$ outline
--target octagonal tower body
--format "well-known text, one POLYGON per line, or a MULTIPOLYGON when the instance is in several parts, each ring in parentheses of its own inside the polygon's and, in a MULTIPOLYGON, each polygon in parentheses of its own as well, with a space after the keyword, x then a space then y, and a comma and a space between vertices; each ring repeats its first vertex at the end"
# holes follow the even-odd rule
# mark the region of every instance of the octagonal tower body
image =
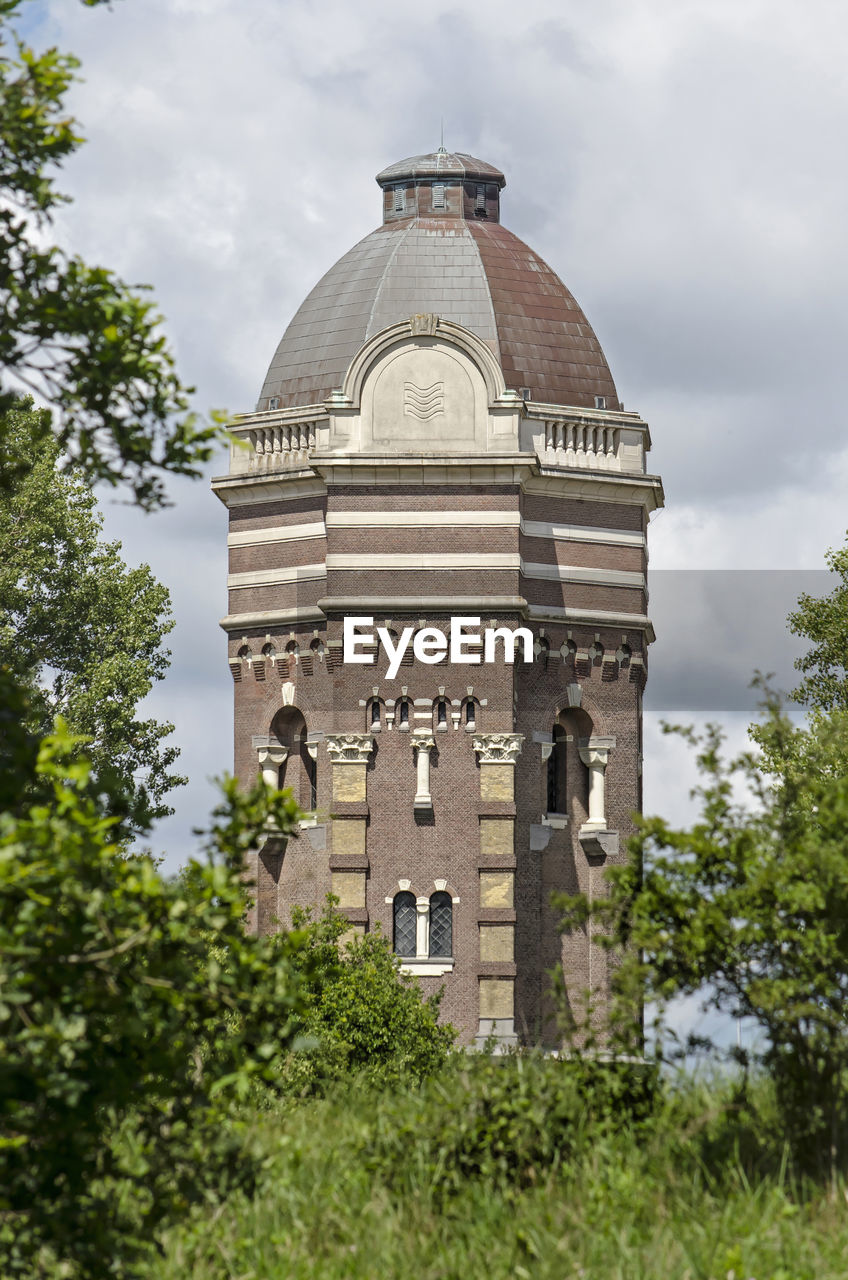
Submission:
POLYGON ((583 933, 560 936, 550 898, 553 890, 603 892, 603 867, 621 858, 641 797, 641 708, 651 627, 646 611, 646 536, 649 514, 662 500, 661 482, 645 470, 650 433, 638 414, 623 411, 598 340, 571 294, 541 258, 500 224, 501 171, 469 156, 441 151, 394 164, 377 177, 384 194, 384 223, 339 260, 305 300, 276 349, 255 412, 237 420, 229 474, 213 484, 230 511, 229 662, 235 684, 235 773, 290 785, 308 816, 296 840, 271 839, 252 859, 257 892, 251 927, 265 932, 289 921, 292 905, 317 906, 333 891, 354 933, 380 928, 427 990, 444 987, 443 1013, 467 1043, 492 1034, 506 1042, 557 1043, 549 970, 562 964, 567 998, 575 1008, 591 989, 602 1011, 608 978, 603 955, 583 933), (411 642, 393 680, 383 645, 361 646, 369 664, 343 661, 344 620, 366 617, 395 637, 476 617, 467 630, 522 629, 531 633, 533 660, 508 662, 500 639, 491 663, 473 643, 462 661, 416 659, 411 642))

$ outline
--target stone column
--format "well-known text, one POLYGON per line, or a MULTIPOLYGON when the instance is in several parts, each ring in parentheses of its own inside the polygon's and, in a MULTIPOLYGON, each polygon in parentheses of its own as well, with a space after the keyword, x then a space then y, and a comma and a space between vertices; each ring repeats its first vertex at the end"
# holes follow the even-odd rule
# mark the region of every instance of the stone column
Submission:
POLYGON ((510 802, 514 801, 514 767, 521 750, 524 738, 523 734, 509 733, 475 734, 472 739, 473 747, 478 757, 481 776, 480 780, 481 800, 501 800, 510 802))
POLYGON ((368 759, 374 746, 373 734, 340 733, 326 735, 326 744, 332 767, 332 788, 334 801, 353 802, 366 801, 366 772, 368 759))
POLYGON ((435 738, 430 732, 414 730, 412 740, 413 751, 417 754, 416 764, 417 768, 417 784, 414 802, 414 809, 431 810, 433 806, 430 791, 430 751, 435 748, 435 738))
POLYGON ((333 802, 331 868, 331 890, 339 900, 339 907, 351 920, 351 932, 363 933, 365 928, 366 887, 368 864, 366 849, 367 809, 365 805, 367 794, 367 763, 374 746, 374 738, 372 734, 339 733, 326 735, 325 739, 332 770, 332 796, 333 802))
POLYGON ((605 857, 618 852, 618 834, 609 830, 606 818, 605 783, 605 773, 611 749, 615 746, 615 737, 593 737, 580 741, 578 748, 581 761, 589 768, 589 809, 587 822, 580 828, 579 837, 584 851, 590 856, 605 857))
POLYGON ((609 758, 610 750, 615 744, 615 740, 611 738, 591 737, 578 743, 580 759, 589 768, 589 807, 588 820, 584 827, 589 828, 606 829, 605 796, 605 773, 609 758))
POLYGON ((523 745, 523 735, 514 733, 473 734, 472 742, 480 764, 481 838, 479 881, 479 996, 477 1045, 481 1046, 493 1037, 502 1048, 517 1043, 514 1027, 514 901, 515 879, 514 818, 511 814, 515 795, 515 766, 523 745), (486 802, 491 804, 490 812, 486 814, 486 802))
POLYGON ((416 900, 416 956, 418 960, 427 959, 429 955, 429 911, 430 907, 429 900, 426 896, 419 896, 416 900))

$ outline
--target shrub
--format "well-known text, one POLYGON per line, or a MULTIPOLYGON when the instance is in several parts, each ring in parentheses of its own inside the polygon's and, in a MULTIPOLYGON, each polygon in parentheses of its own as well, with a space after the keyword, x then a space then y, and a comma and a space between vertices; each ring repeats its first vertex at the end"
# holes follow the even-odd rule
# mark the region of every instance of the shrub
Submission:
POLYGON ((332 1081, 356 1077, 362 1082, 384 1085, 402 1078, 418 1081, 438 1070, 445 1062, 455 1038, 453 1027, 437 1023, 441 994, 425 998, 416 979, 400 972, 398 960, 392 953, 387 939, 377 931, 346 942, 343 937, 349 926, 330 901, 320 920, 311 921, 307 912, 295 914, 295 925, 306 934, 307 942, 297 961, 305 967, 306 1008, 302 1031, 316 1042, 310 1050, 289 1055, 282 1069, 288 1092, 299 1094, 321 1091, 332 1081))
POLYGON ((274 1079, 270 1063, 295 1042, 309 963, 298 956, 305 940, 297 933, 257 940, 244 934, 243 851, 260 837, 270 816, 284 830, 291 827, 298 811, 290 799, 261 787, 244 797, 229 782, 208 838, 209 863, 194 863, 181 882, 166 883, 148 859, 122 857, 109 837, 115 821, 102 818, 77 741, 61 728, 39 748, 36 789, 41 798, 18 814, 0 816, 0 1274, 19 1277, 61 1262, 66 1276, 131 1275, 135 1259, 148 1250, 154 1230, 197 1200, 252 1177, 227 1114, 230 1099, 245 1096, 254 1078, 274 1079), (209 937, 228 953, 226 966, 217 962, 209 937))
POLYGON ((657 1081, 656 1071, 651 1064, 546 1058, 536 1054, 495 1057, 483 1054, 456 1061, 456 1068, 431 1079, 417 1095, 402 1098, 397 1108, 380 1108, 363 1158, 373 1171, 395 1179, 411 1168, 421 1182, 432 1187, 437 1203, 445 1203, 472 1178, 500 1187, 531 1185, 551 1175, 583 1147, 588 1134, 596 1137, 642 1124, 652 1115, 657 1081))

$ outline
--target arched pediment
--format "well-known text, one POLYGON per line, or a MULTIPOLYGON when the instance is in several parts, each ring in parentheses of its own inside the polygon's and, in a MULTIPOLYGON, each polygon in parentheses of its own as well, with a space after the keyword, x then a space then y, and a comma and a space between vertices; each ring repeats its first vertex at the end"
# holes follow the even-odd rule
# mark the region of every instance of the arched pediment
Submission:
MULTIPOLYGON (((349 366, 341 392, 331 399, 331 449, 356 449, 364 453, 436 454, 481 452, 490 448, 490 437, 505 434, 491 425, 494 419, 502 427, 505 416, 510 419, 506 434, 516 439, 520 400, 506 389, 502 371, 490 348, 470 330, 434 315, 423 315, 389 327, 366 342, 349 366)), ((497 448, 512 447, 512 440, 498 440, 497 448)))

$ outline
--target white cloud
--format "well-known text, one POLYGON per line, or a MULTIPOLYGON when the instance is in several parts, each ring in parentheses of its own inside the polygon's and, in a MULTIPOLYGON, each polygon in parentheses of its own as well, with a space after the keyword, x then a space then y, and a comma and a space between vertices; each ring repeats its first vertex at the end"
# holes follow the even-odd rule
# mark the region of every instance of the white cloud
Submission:
MULTIPOLYGON (((108 12, 52 0, 41 7, 33 39, 78 52, 85 78, 72 97, 89 142, 63 176, 76 202, 61 218, 61 236, 86 256, 154 285, 186 378, 197 384, 199 407, 251 408, 285 323, 320 275, 380 218, 374 174, 388 162, 433 147, 444 115, 447 144, 501 164, 508 176, 503 218, 559 270, 596 325, 627 407, 639 409, 653 426, 654 465, 665 477, 669 508, 654 523, 652 566, 667 568, 819 568, 825 546, 843 541, 848 457, 843 419, 848 176, 838 162, 848 121, 848 86, 842 73, 848 14, 835 0, 800 6, 792 0, 603 0, 596 4, 462 0, 422 8, 383 0, 309 5, 299 0, 124 0, 108 12)), ((213 742, 223 767, 230 761, 230 684, 215 618, 223 611, 224 550, 221 509, 202 484, 174 486, 178 504, 171 515, 145 520, 112 509, 108 522, 123 533, 128 560, 150 559, 172 590, 179 622, 168 697, 192 774, 207 770, 213 742)), ((677 805, 678 769, 668 765, 654 807, 677 805)), ((650 753, 668 764, 654 736, 650 753)))

